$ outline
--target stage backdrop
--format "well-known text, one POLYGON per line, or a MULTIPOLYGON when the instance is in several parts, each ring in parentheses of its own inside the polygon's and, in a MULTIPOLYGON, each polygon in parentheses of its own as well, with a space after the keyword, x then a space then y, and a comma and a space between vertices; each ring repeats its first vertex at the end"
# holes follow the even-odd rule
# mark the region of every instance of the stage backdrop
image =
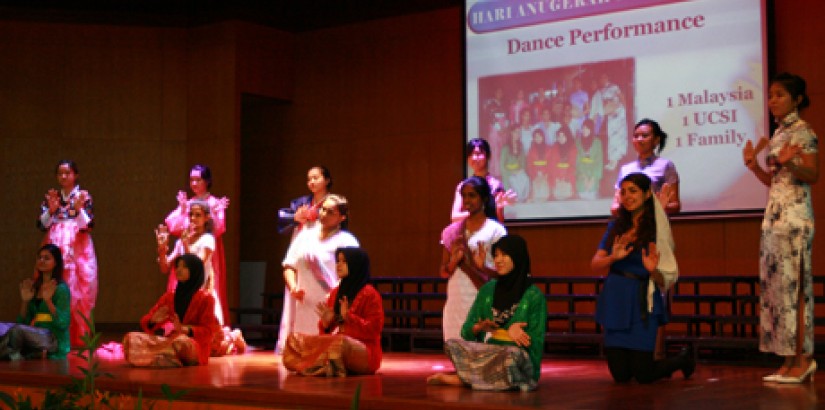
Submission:
POLYGON ((528 0, 466 1, 466 138, 484 137, 492 144, 491 172, 520 195, 517 204, 506 208, 507 220, 534 221, 573 218, 601 218, 608 215, 619 167, 637 158, 631 142, 635 122, 645 117, 658 121, 669 135, 662 156, 674 162, 679 173, 682 210, 685 214, 712 214, 757 210, 765 205, 765 189, 742 165, 741 153, 744 143, 768 134, 764 97, 766 64, 764 0, 725 0, 667 1, 663 0, 605 1, 528 0), (562 127, 573 134, 572 144, 559 145, 557 134, 562 127), (579 151, 589 154, 577 174, 575 155, 579 151), (579 139, 585 127, 595 133, 597 141, 579 139), (523 154, 525 165, 521 168, 513 158, 523 154))

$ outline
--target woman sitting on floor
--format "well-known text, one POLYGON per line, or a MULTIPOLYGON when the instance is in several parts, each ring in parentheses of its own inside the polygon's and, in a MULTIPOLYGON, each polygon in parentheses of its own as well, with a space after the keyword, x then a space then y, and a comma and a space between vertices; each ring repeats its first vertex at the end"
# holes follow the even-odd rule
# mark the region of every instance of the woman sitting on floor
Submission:
POLYGON ((438 373, 428 378, 428 384, 468 385, 477 390, 515 390, 529 391, 536 388, 540 375, 546 325, 546 305, 544 295, 532 282, 530 276, 530 261, 526 243, 522 237, 515 235, 507 235, 499 239, 492 247, 496 272, 500 275, 481 287, 461 330, 462 339, 451 339, 445 342, 445 351, 455 367, 456 373, 438 373))
POLYGON ((215 332, 220 328, 214 310, 215 300, 210 292, 202 288, 204 281, 204 264, 198 256, 193 254, 184 254, 177 257, 174 262, 177 283, 174 291, 167 291, 140 321, 144 332, 130 332, 124 337, 123 348, 126 361, 134 366, 145 367, 176 367, 207 364, 210 353, 210 346, 215 332), (155 331, 162 331, 167 323, 171 323, 171 330, 163 336, 154 335, 155 331))
POLYGON ((64 264, 60 248, 52 244, 46 244, 40 248, 35 266, 35 277, 25 279, 20 283, 21 307, 16 323, 0 323, 0 359, 19 360, 25 358, 40 358, 46 355, 51 359, 64 359, 70 350, 69 329, 71 311, 70 306, 70 291, 63 278, 64 264))
POLYGON ((287 369, 305 375, 332 376, 345 376, 349 373, 356 374, 373 374, 380 367, 382 358, 381 333, 383 328, 384 314, 381 296, 369 283, 370 275, 370 267, 368 255, 362 249, 354 247, 343 247, 336 250, 336 273, 341 280, 339 286, 332 290, 326 302, 319 302, 315 309, 320 318, 318 324, 320 335, 311 335, 294 332, 290 334, 286 341, 283 354, 283 364, 287 369))

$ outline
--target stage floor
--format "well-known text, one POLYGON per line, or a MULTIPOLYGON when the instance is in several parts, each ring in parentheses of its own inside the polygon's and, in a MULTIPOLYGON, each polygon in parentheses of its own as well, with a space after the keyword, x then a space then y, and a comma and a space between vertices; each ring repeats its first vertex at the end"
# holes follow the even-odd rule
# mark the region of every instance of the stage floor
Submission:
MULTIPOLYGON (((361 386, 360 409, 391 409, 395 410, 537 408, 568 409, 769 409, 773 410, 821 408, 818 397, 825 397, 825 379, 802 385, 782 385, 763 383, 760 378, 773 369, 764 367, 699 364, 692 378, 685 381, 677 371, 673 378, 648 385, 629 384, 617 385, 611 380, 604 360, 556 356, 544 358, 539 389, 533 392, 484 392, 448 386, 432 386, 425 383, 426 376, 436 371, 452 369, 452 365, 443 355, 435 353, 386 353, 378 375, 341 378, 304 377, 290 374, 281 367, 279 358, 270 351, 254 351, 241 355, 211 359, 208 366, 173 369, 140 369, 131 367, 121 360, 100 360, 100 370, 114 377, 97 379, 99 387, 109 391, 136 395, 139 389, 148 397, 160 397, 161 385, 168 384, 173 391, 193 389, 184 397, 185 401, 211 403, 200 408, 348 409, 357 386, 361 386)), ((83 377, 78 368, 84 362, 73 356, 66 361, 38 360, 0 363, 0 385, 32 388, 54 388, 67 384, 71 377, 83 377)), ((157 408, 167 408, 164 402, 157 408)))

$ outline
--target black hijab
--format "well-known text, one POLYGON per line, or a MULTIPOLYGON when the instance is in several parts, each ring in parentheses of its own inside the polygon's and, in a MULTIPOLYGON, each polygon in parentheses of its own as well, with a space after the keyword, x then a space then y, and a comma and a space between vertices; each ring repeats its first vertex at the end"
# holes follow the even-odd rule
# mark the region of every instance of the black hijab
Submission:
POLYGON ((342 279, 339 285, 334 307, 335 314, 340 316, 340 299, 346 295, 350 307, 358 293, 368 282, 370 278, 370 265, 369 258, 366 252, 360 248, 354 247, 341 247, 336 250, 336 261, 339 254, 343 254, 347 264, 348 270, 348 275, 342 279))
POLYGON ((521 236, 515 235, 507 235, 500 238, 492 247, 493 256, 498 249, 511 258, 514 266, 512 271, 505 275, 501 275, 498 277, 493 297, 493 308, 499 311, 506 311, 519 302, 527 289, 532 285, 532 281, 530 277, 530 260, 526 242, 521 236))
POLYGON ((189 306, 192 298, 197 291, 203 286, 205 277, 204 270, 204 264, 198 256, 193 254, 186 254, 178 256, 175 260, 175 267, 177 267, 179 261, 183 261, 186 266, 189 270, 190 275, 188 280, 184 281, 178 281, 175 289, 174 300, 174 307, 180 321, 182 322, 189 306))

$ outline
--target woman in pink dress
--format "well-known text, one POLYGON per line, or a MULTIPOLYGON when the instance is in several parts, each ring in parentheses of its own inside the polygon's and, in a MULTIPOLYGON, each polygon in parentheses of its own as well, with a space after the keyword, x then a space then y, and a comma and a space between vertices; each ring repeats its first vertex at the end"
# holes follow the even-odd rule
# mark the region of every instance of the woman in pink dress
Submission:
MULTIPOLYGON (((178 207, 168 215, 165 221, 169 233, 179 237, 189 226, 189 205, 192 200, 206 201, 210 209, 210 219, 212 223, 212 234, 215 240, 215 247, 211 259, 212 269, 214 274, 213 283, 217 297, 216 303, 221 307, 221 312, 218 316, 219 321, 222 326, 225 319, 229 317, 226 290, 226 274, 224 250, 222 236, 226 229, 225 211, 229 204, 229 199, 226 197, 218 198, 210 194, 209 190, 212 184, 212 177, 210 167, 199 164, 191 168, 189 176, 189 185, 193 194, 190 199, 184 191, 179 191, 177 195, 178 207)), ((174 286, 170 280, 169 291, 174 290, 174 286)))
POLYGON ((69 160, 62 160, 57 164, 56 174, 60 190, 50 189, 41 205, 41 213, 37 223, 39 228, 46 232, 42 244, 51 243, 57 245, 61 250, 64 261, 64 279, 72 295, 71 304, 70 340, 72 346, 82 345, 81 337, 89 330, 82 317, 89 317, 95 305, 98 287, 97 276, 97 262, 92 239, 89 233, 93 225, 93 210, 91 194, 81 189, 77 183, 79 172, 76 162, 69 160))

